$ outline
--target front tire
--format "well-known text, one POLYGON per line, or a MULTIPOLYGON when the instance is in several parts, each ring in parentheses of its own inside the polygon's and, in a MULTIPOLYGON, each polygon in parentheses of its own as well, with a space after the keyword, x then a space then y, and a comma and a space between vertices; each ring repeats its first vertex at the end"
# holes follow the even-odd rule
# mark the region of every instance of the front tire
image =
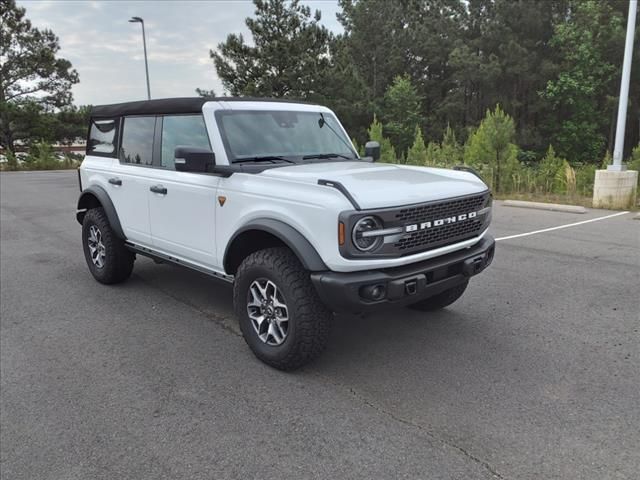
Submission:
POLYGON ((435 311, 447 307, 459 299, 465 291, 468 285, 468 280, 463 283, 442 292, 434 296, 425 299, 409 306, 410 308, 421 311, 435 311))
POLYGON ((123 282, 131 275, 135 258, 135 254, 126 249, 123 241, 116 236, 103 209, 98 207, 87 211, 84 216, 82 228, 82 239, 85 258, 90 271, 94 278, 99 282, 105 284, 113 284, 123 282))
POLYGON ((294 370, 312 361, 325 349, 328 339, 332 314, 320 300, 311 282, 309 275, 294 254, 288 248, 269 248, 251 254, 243 261, 235 275, 234 290, 234 307, 245 340, 255 355, 266 364, 281 370, 294 370))

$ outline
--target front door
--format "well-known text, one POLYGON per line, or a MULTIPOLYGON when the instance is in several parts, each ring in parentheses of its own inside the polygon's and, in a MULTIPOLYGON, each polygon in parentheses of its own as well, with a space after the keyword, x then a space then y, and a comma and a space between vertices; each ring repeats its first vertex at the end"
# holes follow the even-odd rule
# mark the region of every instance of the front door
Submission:
POLYGON ((159 118, 156 127, 156 135, 162 135, 155 140, 160 147, 161 155, 159 168, 153 169, 148 177, 150 181, 148 196, 150 226, 153 246, 157 250, 209 268, 217 268, 215 237, 216 194, 219 177, 210 175, 187 172, 177 172, 174 168, 174 151, 176 146, 190 146, 204 148, 211 148, 202 115, 174 115, 159 118))

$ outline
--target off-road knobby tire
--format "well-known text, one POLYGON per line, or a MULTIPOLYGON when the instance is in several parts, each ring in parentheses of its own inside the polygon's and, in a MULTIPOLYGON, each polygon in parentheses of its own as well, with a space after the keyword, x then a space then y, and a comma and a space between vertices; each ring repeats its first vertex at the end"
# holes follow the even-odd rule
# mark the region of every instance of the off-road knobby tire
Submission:
POLYGON ((249 255, 242 263, 236 272, 233 293, 234 307, 245 340, 256 357, 272 367, 285 371, 297 369, 313 360, 325 349, 329 336, 332 314, 320 300, 311 282, 309 274, 297 258, 288 248, 280 247, 261 250, 249 255), (269 345, 260 340, 252 324, 247 311, 248 290, 252 282, 260 278, 265 278, 274 282, 284 295, 289 315, 288 333, 282 344, 277 346, 269 345))
POLYGON ((459 299, 465 291, 468 285, 468 280, 463 283, 440 293, 434 296, 425 299, 409 306, 409 308, 421 311, 435 311, 447 307, 459 299))
POLYGON ((83 220, 82 229, 82 240, 85 259, 89 269, 94 278, 99 282, 105 284, 113 284, 122 282, 129 278, 133 269, 135 258, 135 254, 128 250, 124 245, 124 241, 118 238, 113 231, 106 215, 102 208, 93 208, 86 212, 83 220), (89 228, 95 224, 100 231, 105 249, 105 263, 103 267, 99 268, 92 262, 88 244, 89 228))

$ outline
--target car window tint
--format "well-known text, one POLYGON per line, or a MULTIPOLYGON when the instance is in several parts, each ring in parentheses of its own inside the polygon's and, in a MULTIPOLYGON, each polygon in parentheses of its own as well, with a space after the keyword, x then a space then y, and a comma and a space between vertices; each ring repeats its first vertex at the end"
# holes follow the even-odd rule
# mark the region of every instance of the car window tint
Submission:
POLYGON ((155 125, 155 117, 130 117, 125 119, 123 127, 122 140, 120 151, 120 161, 127 163, 150 166, 153 162, 153 141, 155 125))
POLYGON ((117 128, 117 122, 112 119, 110 120, 96 120, 92 121, 89 135, 89 139, 87 147, 87 153, 89 154, 106 155, 115 154, 116 147, 115 143, 117 128))
POLYGON ((178 116, 165 116, 163 120, 162 133, 162 148, 161 163, 164 168, 175 169, 174 160, 174 151, 177 146, 189 146, 210 149, 210 145, 204 121, 202 115, 180 115, 178 116))

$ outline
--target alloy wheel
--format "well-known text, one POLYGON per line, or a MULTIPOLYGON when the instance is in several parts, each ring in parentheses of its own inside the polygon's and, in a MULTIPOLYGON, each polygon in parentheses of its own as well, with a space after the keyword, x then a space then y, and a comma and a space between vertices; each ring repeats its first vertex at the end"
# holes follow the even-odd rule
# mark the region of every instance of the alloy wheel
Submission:
POLYGON ((254 329, 261 340, 268 345, 277 346, 282 344, 285 340, 287 336, 289 327, 289 320, 288 309, 281 291, 277 287, 271 280, 261 278, 252 282, 249 288, 247 298, 247 312, 254 329))
POLYGON ((106 250, 102 239, 102 235, 100 229, 95 225, 91 225, 89 229, 88 242, 88 246, 92 262, 98 268, 103 268, 105 264, 106 250))

